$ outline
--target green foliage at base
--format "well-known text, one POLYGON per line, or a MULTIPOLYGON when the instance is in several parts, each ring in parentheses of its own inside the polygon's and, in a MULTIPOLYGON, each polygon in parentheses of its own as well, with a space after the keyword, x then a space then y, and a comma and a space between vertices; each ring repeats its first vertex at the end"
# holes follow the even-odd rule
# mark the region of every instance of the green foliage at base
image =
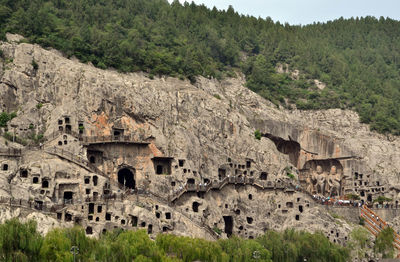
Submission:
POLYGON ((364 258, 367 250, 371 244, 370 238, 371 234, 368 231, 368 230, 363 227, 359 226, 352 230, 350 234, 350 240, 348 243, 349 248, 355 252, 356 252, 357 257, 361 259, 364 258))
MULTIPOLYGON (((198 75, 220 79, 226 76, 234 76, 238 70, 245 74, 248 87, 274 103, 289 107, 294 104, 301 109, 349 108, 358 112, 362 122, 371 124, 371 128, 379 132, 400 134, 400 107, 396 105, 400 99, 400 59, 400 22, 389 18, 376 18, 372 17, 343 19, 304 26, 292 26, 272 21, 269 17, 264 19, 240 15, 231 6, 227 10, 209 9, 205 6, 186 2, 182 4, 177 0, 170 3, 166 0, 117 0, 113 1, 51 0, 0 0, 0 38, 4 40, 5 32, 21 33, 31 42, 58 49, 68 57, 75 56, 83 62, 90 62, 99 68, 115 68, 122 72, 146 71, 151 79, 156 75, 168 75, 188 79, 194 84, 198 75), (301 73, 294 77, 290 73, 278 74, 275 69, 278 65, 294 70, 298 69, 301 73), (322 90, 315 84, 314 79, 319 79, 327 86, 322 90)), ((32 61, 33 68, 38 68, 37 63, 32 61)))
POLYGON ((41 261, 40 252, 42 245, 43 240, 40 234, 36 230, 36 222, 30 221, 24 224, 20 223, 17 219, 13 219, 5 222, 4 224, 0 225, 0 260, 3 261, 41 261))
POLYGON ((80 249, 75 261, 105 261, 109 262, 152 261, 156 262, 163 261, 167 262, 171 261, 219 261, 223 262, 236 261, 246 262, 251 261, 262 261, 267 262, 276 261, 281 262, 294 261, 332 261, 343 262, 349 259, 349 250, 336 244, 331 243, 325 236, 320 233, 313 234, 301 231, 287 230, 281 233, 269 231, 264 235, 255 239, 243 239, 236 237, 224 240, 212 241, 187 237, 183 237, 167 234, 161 234, 157 236, 155 242, 151 240, 145 230, 131 231, 117 230, 103 234, 99 239, 86 237, 83 229, 78 227, 52 230, 43 237, 36 232, 36 225, 33 221, 22 225, 17 219, 13 219, 0 226, 0 261, 72 261, 73 257, 70 250, 74 245, 80 249))
POLYGON ((394 254, 394 248, 393 244, 394 238, 394 232, 392 228, 388 227, 387 227, 381 231, 376 238, 374 248, 374 252, 382 254, 383 259, 384 258, 393 258, 394 254))
POLYGON ((256 130, 254 133, 255 137, 257 140, 261 140, 262 135, 260 131, 261 130, 256 130))

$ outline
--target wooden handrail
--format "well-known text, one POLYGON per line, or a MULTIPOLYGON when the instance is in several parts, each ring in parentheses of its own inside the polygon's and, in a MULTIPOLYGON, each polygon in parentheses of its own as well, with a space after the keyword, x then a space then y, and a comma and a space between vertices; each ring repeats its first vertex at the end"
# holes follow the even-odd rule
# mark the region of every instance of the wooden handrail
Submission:
MULTIPOLYGON (((375 215, 377 214, 367 207, 367 206, 363 205, 360 209, 361 215, 361 217, 365 218, 365 220, 369 226, 365 226, 370 232, 376 236, 379 235, 377 234, 383 230, 381 229, 388 227, 387 223, 381 218, 379 218, 379 221, 375 218, 379 216, 375 215), (379 225, 383 224, 383 227, 381 227, 377 228, 374 224, 379 224, 379 225)), ((400 239, 399 235, 395 232, 394 233, 393 246, 398 250, 400 251, 400 239)), ((397 257, 399 257, 400 253, 399 253, 397 257)))

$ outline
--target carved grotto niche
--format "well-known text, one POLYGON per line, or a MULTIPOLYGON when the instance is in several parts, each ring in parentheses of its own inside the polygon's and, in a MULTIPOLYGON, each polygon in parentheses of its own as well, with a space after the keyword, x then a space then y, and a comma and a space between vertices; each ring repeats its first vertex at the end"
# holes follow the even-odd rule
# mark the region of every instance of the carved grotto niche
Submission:
POLYGON ((327 159, 323 160, 311 160, 306 162, 303 168, 300 173, 300 179, 302 183, 306 190, 312 194, 322 195, 326 197, 333 197, 342 195, 344 181, 343 180, 343 166, 338 160, 334 159, 327 159))

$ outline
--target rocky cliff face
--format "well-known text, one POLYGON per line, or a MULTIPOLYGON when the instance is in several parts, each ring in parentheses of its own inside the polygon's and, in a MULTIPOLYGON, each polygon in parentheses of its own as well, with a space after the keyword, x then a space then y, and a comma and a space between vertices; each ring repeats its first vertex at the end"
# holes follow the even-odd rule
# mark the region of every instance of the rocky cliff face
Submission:
POLYGON ((54 226, 68 226, 77 223, 86 228, 86 233, 95 235, 114 228, 146 228, 151 235, 166 232, 212 239, 234 234, 252 238, 269 229, 297 228, 311 230, 321 230, 334 242, 345 243, 352 226, 345 221, 340 222, 313 200, 311 194, 338 197, 350 193, 360 195, 362 200, 371 202, 379 195, 391 196, 397 204, 399 187, 399 139, 370 132, 367 126, 359 123, 358 116, 354 112, 339 110, 307 112, 280 110, 243 86, 245 81, 241 77, 219 81, 199 78, 195 84, 169 77, 151 79, 144 73, 121 74, 110 70, 101 70, 64 57, 56 51, 47 50, 35 45, 14 42, 10 34, 8 42, 0 43, 3 54, 0 70, 0 111, 16 111, 18 116, 8 123, 8 133, 28 140, 42 133, 45 139, 41 147, 26 146, 0 139, 0 193, 5 211, 0 213, 0 220, 14 216, 39 218, 47 221, 38 224, 43 232, 54 226), (255 138, 255 130, 260 130, 261 140, 255 138))

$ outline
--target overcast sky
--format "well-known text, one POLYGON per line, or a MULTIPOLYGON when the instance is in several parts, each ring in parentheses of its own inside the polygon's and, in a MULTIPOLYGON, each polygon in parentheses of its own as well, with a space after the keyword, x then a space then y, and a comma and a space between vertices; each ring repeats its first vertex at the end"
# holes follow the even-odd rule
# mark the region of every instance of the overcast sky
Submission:
MULTIPOLYGON (((342 16, 346 18, 371 15, 379 18, 380 16, 393 18, 400 21, 400 0, 229 0, 195 0, 194 2, 198 4, 204 4, 209 7, 215 6, 219 9, 225 9, 231 4, 237 12, 263 18, 269 16, 275 21, 279 21, 282 23, 288 22, 289 24, 296 25, 300 24, 304 25, 316 22, 324 22, 336 19, 342 16)), ((179 0, 183 3, 185 0, 179 0)))

